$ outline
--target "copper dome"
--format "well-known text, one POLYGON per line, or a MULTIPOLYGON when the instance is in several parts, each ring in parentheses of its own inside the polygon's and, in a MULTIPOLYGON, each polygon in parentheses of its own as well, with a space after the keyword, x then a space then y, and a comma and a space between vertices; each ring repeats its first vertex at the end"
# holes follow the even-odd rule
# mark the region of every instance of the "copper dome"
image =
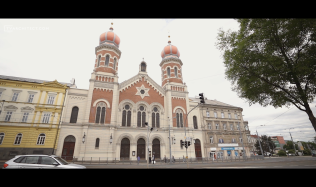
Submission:
POLYGON ((170 44, 170 45, 165 46, 161 53, 161 57, 164 58, 168 56, 178 57, 179 59, 180 53, 177 47, 173 45, 170 44))
POLYGON ((106 32, 101 34, 100 37, 99 43, 101 44, 105 43, 117 45, 115 46, 119 47, 120 42, 120 38, 112 31, 108 31, 106 32))

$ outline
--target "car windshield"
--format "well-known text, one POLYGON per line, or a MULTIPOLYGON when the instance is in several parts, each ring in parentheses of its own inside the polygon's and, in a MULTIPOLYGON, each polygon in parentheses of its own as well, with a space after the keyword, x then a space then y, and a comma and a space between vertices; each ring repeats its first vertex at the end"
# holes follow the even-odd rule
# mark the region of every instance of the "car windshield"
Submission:
POLYGON ((54 158, 64 165, 68 165, 69 163, 63 159, 59 157, 54 157, 54 158))

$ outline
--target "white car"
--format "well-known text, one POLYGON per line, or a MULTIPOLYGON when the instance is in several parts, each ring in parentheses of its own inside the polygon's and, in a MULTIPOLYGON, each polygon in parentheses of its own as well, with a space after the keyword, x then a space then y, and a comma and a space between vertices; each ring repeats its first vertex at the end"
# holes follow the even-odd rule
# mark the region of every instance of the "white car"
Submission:
POLYGON ((55 155, 18 155, 4 163, 3 168, 4 169, 18 169, 22 168, 33 169, 85 169, 86 167, 81 165, 68 163, 68 162, 61 158, 55 155))

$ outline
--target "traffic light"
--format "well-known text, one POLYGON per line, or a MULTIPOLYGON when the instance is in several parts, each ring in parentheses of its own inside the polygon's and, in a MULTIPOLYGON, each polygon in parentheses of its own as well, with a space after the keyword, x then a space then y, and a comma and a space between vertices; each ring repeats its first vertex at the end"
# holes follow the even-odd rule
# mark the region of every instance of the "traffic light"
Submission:
POLYGON ((185 141, 185 147, 188 148, 188 143, 189 142, 185 141))
POLYGON ((183 147, 185 144, 184 145, 185 142, 181 140, 180 139, 180 144, 182 149, 183 147))
POLYGON ((176 144, 176 140, 174 136, 173 139, 173 144, 176 144))
POLYGON ((190 140, 189 142, 188 140, 188 146, 192 145, 191 144, 190 140))
POLYGON ((200 98, 200 103, 205 103, 205 102, 204 98, 203 93, 201 93, 199 94, 200 98))

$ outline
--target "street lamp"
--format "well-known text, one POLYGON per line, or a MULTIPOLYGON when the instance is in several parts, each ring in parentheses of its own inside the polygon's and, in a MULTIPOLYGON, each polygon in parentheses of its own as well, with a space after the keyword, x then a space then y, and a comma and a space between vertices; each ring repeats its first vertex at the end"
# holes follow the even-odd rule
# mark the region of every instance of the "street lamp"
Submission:
MULTIPOLYGON (((239 127, 240 139, 242 144, 243 150, 243 156, 245 159, 246 154, 244 146, 243 141, 241 134, 241 126, 239 121, 239 127)), ((243 124, 243 120, 241 116, 242 122, 243 124)), ((239 113, 238 116, 240 117, 239 113)), ((243 116, 244 116, 244 115, 243 114, 243 116)))
POLYGON ((85 140, 85 136, 86 136, 84 131, 84 135, 82 139, 82 143, 84 144, 85 140))
MULTIPOLYGON (((169 126, 169 147, 170 151, 169 149, 170 154, 170 158, 169 162, 171 165, 171 155, 172 157, 171 148, 171 141, 170 128, 170 120, 168 120, 169 126)), ((175 117, 176 118, 176 116, 172 118, 172 121, 175 117)), ((168 118, 169 118, 169 117, 168 116, 168 118)))
POLYGON ((112 134, 111 132, 110 141, 110 145, 113 141, 112 134))
MULTIPOLYGON (((296 156, 296 150, 294 142, 290 132, 290 129, 295 129, 293 128, 289 128, 289 132, 291 137, 292 143, 293 141, 293 146, 295 151, 294 156, 296 156)), ((286 130, 286 129, 285 128, 285 130, 286 130)))
POLYGON ((147 127, 147 167, 148 169, 149 155, 149 136, 153 129, 151 126, 150 131, 149 135, 148 136, 149 127, 148 122, 145 122, 145 124, 147 127))

